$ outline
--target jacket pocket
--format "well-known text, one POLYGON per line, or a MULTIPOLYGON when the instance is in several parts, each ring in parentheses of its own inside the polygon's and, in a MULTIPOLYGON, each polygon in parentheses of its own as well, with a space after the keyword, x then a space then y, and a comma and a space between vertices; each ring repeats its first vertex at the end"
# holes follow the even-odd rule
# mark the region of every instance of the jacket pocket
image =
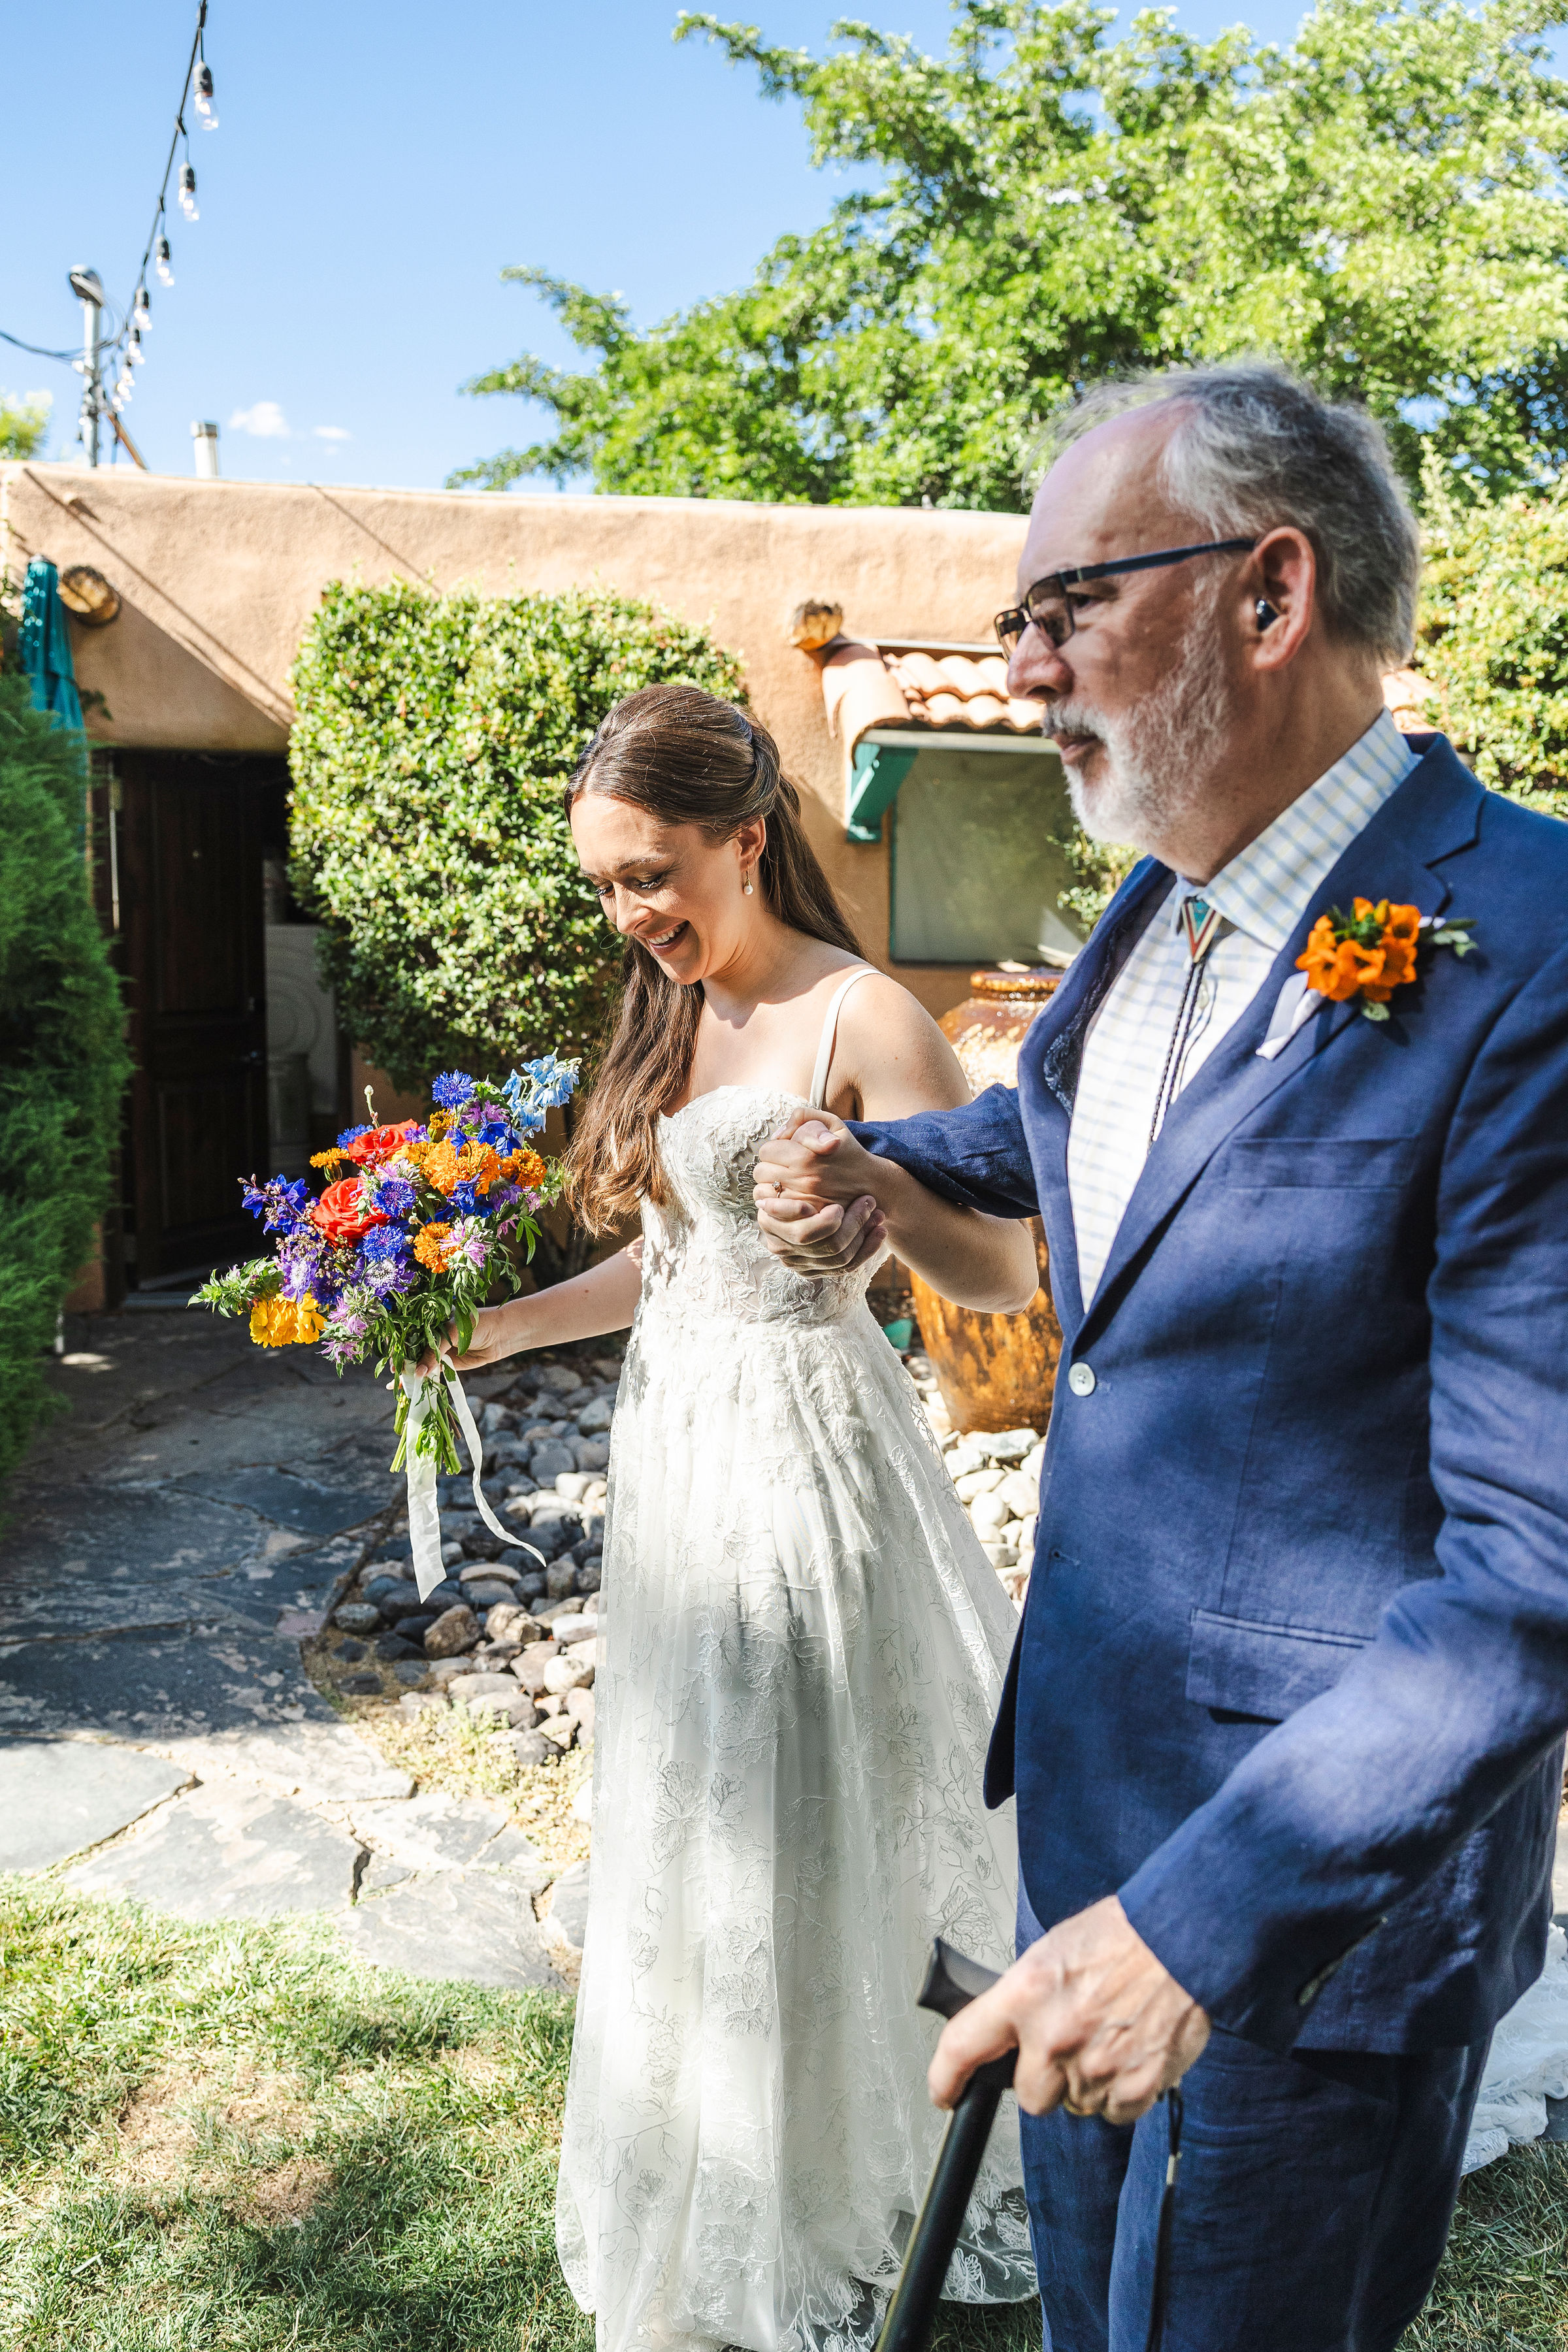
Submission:
POLYGON ((1185 1691, 1187 1700, 1211 1709, 1277 1723, 1334 1685, 1366 1643, 1361 1636, 1260 1622, 1196 1610, 1193 1617, 1185 1691))
POLYGON ((1416 1171, 1421 1138, 1300 1137, 1235 1138, 1226 1147, 1217 1172, 1225 1186, 1234 1189, 1400 1189, 1409 1182, 1416 1171))

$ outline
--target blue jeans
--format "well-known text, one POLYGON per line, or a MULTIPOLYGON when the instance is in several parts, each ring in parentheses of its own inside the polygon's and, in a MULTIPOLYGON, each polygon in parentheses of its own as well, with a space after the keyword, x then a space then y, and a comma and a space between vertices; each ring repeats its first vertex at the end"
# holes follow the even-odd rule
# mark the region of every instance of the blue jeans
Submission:
MULTIPOLYGON (((1489 2044, 1405 2055, 1310 2051, 1282 2058, 1216 2028, 1204 2054, 1184 2080, 1184 2117, 1163 2352, 1391 2352, 1427 2296, 1447 2239, 1467 2131, 1489 2044)), ((1025 2176, 1048 2352, 1143 2352, 1152 2284, 1155 2231, 1169 2137, 1163 2103, 1129 2129, 1061 2114, 1021 2119, 1025 2176)), ((1020 1891, 1019 1950, 1042 1933, 1020 1891)))

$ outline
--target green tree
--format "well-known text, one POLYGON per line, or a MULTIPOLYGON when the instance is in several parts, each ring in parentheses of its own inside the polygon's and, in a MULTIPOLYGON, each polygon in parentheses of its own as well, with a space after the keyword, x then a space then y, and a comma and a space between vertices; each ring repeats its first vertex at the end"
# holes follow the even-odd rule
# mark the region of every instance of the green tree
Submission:
POLYGON ((1418 624, 1417 665, 1432 680, 1436 719, 1486 783, 1529 806, 1568 818, 1568 475, 1546 491, 1530 490, 1471 501, 1456 499, 1439 467, 1427 467, 1426 564, 1418 624))
POLYGON ((292 875, 296 892, 325 925, 321 964, 349 1031, 402 1090, 422 1090, 439 1068, 457 1062, 493 1073, 551 1048, 575 1055, 596 1042, 619 970, 620 947, 576 866, 562 791, 592 730, 619 698, 651 683, 682 679, 734 700, 744 697, 737 662, 669 612, 600 591, 487 599, 471 591, 446 596, 405 583, 374 589, 332 584, 303 640, 291 677, 299 715, 290 739, 292 875))
POLYGON ((38 454, 47 436, 52 409, 52 395, 43 391, 19 395, 0 389, 0 459, 26 459, 38 454))
POLYGON ((1334 392, 1362 398, 1389 424, 1414 481, 1425 445, 1477 486, 1505 489, 1568 457, 1567 84, 1552 73, 1542 30, 1563 18, 1560 0, 1322 1, 1289 47, 1265 45, 1241 28, 1203 44, 1176 30, 1170 9, 1143 12, 1119 43, 1108 38, 1113 12, 1085 0, 954 0, 955 26, 944 58, 856 21, 837 28, 845 47, 824 58, 767 45, 755 28, 683 15, 677 37, 705 36, 759 75, 764 94, 802 103, 816 160, 880 168, 881 186, 844 199, 816 235, 781 238, 746 288, 637 333, 624 305, 527 267, 503 273, 542 293, 593 367, 558 372, 529 355, 475 378, 466 389, 541 401, 553 416, 552 437, 453 476, 497 488, 529 474, 563 481, 585 471, 604 491, 1016 509, 1024 455, 1041 421, 1086 381, 1117 370, 1270 351, 1334 392))
POLYGON ((83 738, 33 709, 27 679, 14 671, 0 675, 0 1476, 13 1468, 49 1397, 42 1370, 61 1302, 90 1250, 94 1220, 103 1210, 120 1123, 120 1097, 130 1067, 123 1045, 120 992, 89 897, 82 838, 86 776, 83 738))

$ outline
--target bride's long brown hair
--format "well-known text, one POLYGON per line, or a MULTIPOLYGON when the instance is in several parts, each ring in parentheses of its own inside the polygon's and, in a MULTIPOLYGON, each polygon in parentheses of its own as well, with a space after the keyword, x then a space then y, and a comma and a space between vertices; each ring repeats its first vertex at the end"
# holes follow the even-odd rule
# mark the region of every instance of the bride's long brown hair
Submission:
MULTIPOLYGON (((765 819, 766 838, 754 877, 769 911, 789 928, 861 957, 863 951, 805 835, 797 790, 781 772, 777 748, 767 730, 733 705, 688 685, 650 686, 626 698, 602 720, 564 791, 566 810, 590 792, 626 801, 668 824, 695 824, 718 842, 728 839, 751 820, 765 819)), ((658 1118, 687 1086, 703 1004, 701 982, 681 985, 666 976, 647 949, 628 939, 623 965, 624 992, 616 1024, 582 1109, 564 1162, 567 1202, 579 1223, 596 1234, 632 1216, 645 1195, 662 1202, 668 1196, 658 1151, 658 1118)))

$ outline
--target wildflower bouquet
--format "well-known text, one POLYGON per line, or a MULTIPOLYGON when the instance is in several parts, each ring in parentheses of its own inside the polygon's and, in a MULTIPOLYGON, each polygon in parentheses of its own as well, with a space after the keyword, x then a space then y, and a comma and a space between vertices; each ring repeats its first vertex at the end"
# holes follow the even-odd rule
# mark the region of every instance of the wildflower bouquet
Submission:
POLYGON ((500 1538, 517 1542, 493 1517, 479 1491, 480 1444, 459 1382, 447 1363, 422 1381, 412 1368, 454 1328, 461 1353, 471 1337, 476 1311, 499 1280, 516 1291, 518 1244, 530 1258, 539 1234, 535 1213, 559 1193, 560 1174, 528 1140, 575 1087, 577 1065, 551 1055, 526 1065, 498 1087, 453 1071, 436 1078, 428 1120, 351 1128, 311 1162, 327 1180, 318 1194, 306 1179, 246 1182, 245 1203, 273 1239, 271 1254, 206 1282, 192 1300, 226 1316, 247 1315, 252 1339, 263 1346, 319 1344, 338 1369, 372 1360, 397 1379, 396 1449, 391 1466, 409 1473, 411 1533, 421 1591, 439 1577, 439 1541, 433 1494, 437 1473, 460 1471, 457 1428, 468 1439, 477 1504, 500 1538))

